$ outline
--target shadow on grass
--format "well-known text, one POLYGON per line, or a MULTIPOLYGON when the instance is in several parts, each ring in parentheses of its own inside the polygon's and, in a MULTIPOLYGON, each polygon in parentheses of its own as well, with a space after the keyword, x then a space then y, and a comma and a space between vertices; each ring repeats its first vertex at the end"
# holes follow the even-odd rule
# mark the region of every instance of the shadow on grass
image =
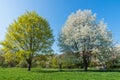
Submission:
MULTIPOLYGON (((32 70, 31 72, 44 73, 50 73, 63 72, 85 72, 87 71, 81 70, 80 70, 78 69, 79 70, 74 69, 76 70, 72 69, 64 69, 60 70, 54 69, 50 70, 52 69, 39 69, 41 70, 37 69, 39 70, 32 70)), ((88 70, 87 72, 120 72, 120 70, 88 70)))

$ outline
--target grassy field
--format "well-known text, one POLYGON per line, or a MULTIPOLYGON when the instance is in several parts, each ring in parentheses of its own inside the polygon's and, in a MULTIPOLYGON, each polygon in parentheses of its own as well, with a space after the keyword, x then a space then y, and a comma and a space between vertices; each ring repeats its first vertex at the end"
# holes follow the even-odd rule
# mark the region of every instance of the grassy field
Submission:
POLYGON ((26 70, 28 69, 22 68, 0 68, 0 80, 120 80, 120 72, 118 71, 109 71, 105 72, 95 71, 90 71, 86 72, 77 70, 63 70, 61 71, 53 69, 48 69, 50 70, 46 69, 47 70, 41 69, 37 69, 39 68, 35 69, 35 68, 30 71, 30 72, 26 70))

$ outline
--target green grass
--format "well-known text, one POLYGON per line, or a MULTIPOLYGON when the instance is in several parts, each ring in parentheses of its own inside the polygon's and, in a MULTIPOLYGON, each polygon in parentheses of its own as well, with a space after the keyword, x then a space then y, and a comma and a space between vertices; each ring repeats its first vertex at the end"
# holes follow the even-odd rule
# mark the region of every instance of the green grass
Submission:
POLYGON ((35 70, 35 68, 30 71, 26 71, 28 70, 24 68, 0 68, 0 80, 120 80, 120 72, 116 71, 101 72, 97 71, 90 71, 86 72, 79 70, 64 70, 60 71, 56 69, 42 69, 36 68, 35 70))

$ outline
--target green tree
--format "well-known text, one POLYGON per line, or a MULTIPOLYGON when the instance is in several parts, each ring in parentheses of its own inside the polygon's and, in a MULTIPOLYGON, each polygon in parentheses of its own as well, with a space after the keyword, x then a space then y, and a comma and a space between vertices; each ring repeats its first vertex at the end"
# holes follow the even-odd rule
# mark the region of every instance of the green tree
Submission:
POLYGON ((32 61, 34 56, 39 53, 45 53, 49 51, 50 52, 52 50, 51 47, 54 41, 52 31, 47 20, 38 15, 36 12, 26 12, 25 14, 21 16, 10 25, 9 25, 5 39, 2 43, 0 44, 4 47, 2 48, 5 53, 11 53, 16 55, 20 57, 25 59, 28 64, 28 70, 30 71, 32 65, 32 61))

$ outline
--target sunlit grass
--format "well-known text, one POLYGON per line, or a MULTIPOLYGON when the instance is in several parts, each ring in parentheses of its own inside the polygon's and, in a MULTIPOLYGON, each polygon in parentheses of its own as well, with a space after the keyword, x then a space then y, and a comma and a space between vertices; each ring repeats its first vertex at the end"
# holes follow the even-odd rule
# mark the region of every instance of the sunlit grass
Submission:
POLYGON ((57 69, 44 69, 34 68, 30 71, 26 71, 28 70, 24 68, 0 68, 0 80, 120 80, 120 73, 117 71, 106 72, 92 71, 85 72, 81 70, 61 70, 61 71, 57 69))

